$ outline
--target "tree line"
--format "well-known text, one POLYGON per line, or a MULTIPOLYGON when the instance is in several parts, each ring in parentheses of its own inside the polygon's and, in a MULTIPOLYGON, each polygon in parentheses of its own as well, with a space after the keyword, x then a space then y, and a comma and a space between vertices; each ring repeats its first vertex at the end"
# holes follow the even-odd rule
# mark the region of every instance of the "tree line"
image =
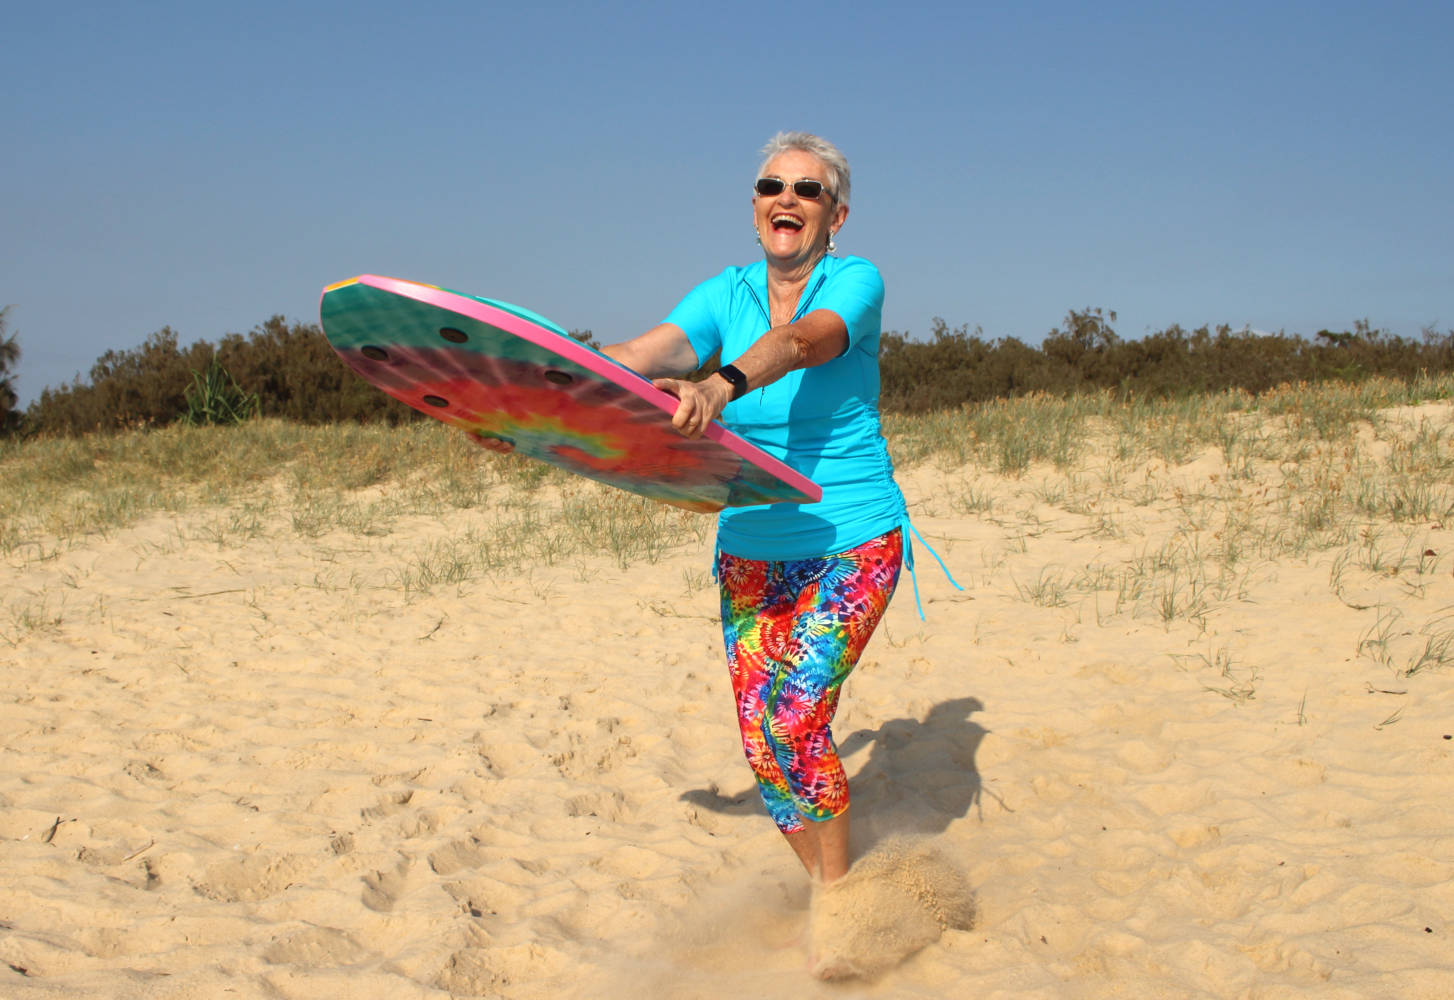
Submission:
POLYGON ((1012 338, 987 339, 963 326, 953 329, 936 317, 928 341, 917 341, 895 332, 885 332, 881 348, 882 406, 888 411, 925 412, 969 403, 1036 393, 1062 395, 1106 390, 1124 396, 1161 397, 1240 390, 1256 395, 1284 384, 1333 380, 1354 381, 1375 375, 1410 380, 1424 372, 1454 371, 1454 330, 1440 334, 1429 328, 1416 340, 1373 328, 1365 319, 1346 331, 1320 330, 1311 340, 1283 333, 1260 333, 1223 326, 1188 330, 1176 325, 1135 340, 1121 339, 1111 326, 1117 314, 1097 308, 1069 312, 1061 325, 1050 332, 1038 348, 1012 338))
MULTIPOLYGON (((1426 329, 1418 340, 1396 336, 1361 321, 1348 331, 1320 331, 1312 338, 1204 326, 1190 331, 1176 325, 1135 340, 1122 339, 1113 329, 1116 313, 1089 307, 1073 311, 1036 347, 1012 337, 989 339, 982 332, 934 319, 927 340, 886 330, 881 345, 882 407, 891 412, 924 412, 1031 393, 1068 394, 1093 390, 1152 397, 1239 389, 1256 394, 1285 383, 1350 380, 1376 375, 1410 380, 1422 372, 1454 371, 1454 333, 1426 329)), ((396 423, 423 417, 358 378, 338 358, 315 323, 290 323, 276 315, 246 334, 227 334, 217 344, 201 341, 183 347, 170 326, 150 335, 138 348, 105 351, 84 378, 46 389, 23 412, 17 408, 13 380, 22 353, 15 333, 6 334, 6 315, 0 310, 0 432, 24 435, 66 435, 190 422, 223 422, 259 414, 307 423, 351 421, 396 423)), ((590 331, 572 331, 576 338, 594 345, 590 331)))

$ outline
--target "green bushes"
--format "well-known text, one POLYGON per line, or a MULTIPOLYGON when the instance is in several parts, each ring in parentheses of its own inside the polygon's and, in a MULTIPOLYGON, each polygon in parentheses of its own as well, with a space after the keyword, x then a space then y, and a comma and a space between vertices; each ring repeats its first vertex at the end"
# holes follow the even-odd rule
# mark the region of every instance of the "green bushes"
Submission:
POLYGON ((361 380, 340 361, 315 324, 288 324, 276 315, 247 335, 227 334, 217 346, 202 341, 181 349, 176 333, 168 327, 148 337, 141 347, 126 351, 108 351, 93 365, 88 378, 57 389, 47 388, 25 413, 24 429, 27 433, 67 435, 171 424, 200 416, 194 408, 198 379, 207 380, 212 371, 224 383, 230 380, 238 392, 230 400, 248 411, 304 423, 326 423, 344 421, 397 423, 416 418, 415 412, 361 380))
POLYGON ((316 324, 288 324, 277 314, 244 337, 233 333, 223 338, 216 352, 220 361, 245 391, 259 394, 262 414, 304 423, 327 423, 345 421, 397 423, 419 417, 414 411, 366 383, 342 363, 316 324))
POLYGON ((88 381, 76 380, 69 386, 45 390, 26 412, 26 429, 55 434, 78 434, 96 430, 112 430, 169 424, 188 411, 185 395, 194 371, 204 370, 211 361, 212 348, 204 343, 193 344, 184 350, 179 348, 177 334, 168 326, 148 337, 140 347, 125 351, 107 351, 92 365, 88 381))
MULTIPOLYGON (((1454 331, 1440 335, 1428 330, 1420 341, 1399 338, 1359 321, 1350 332, 1320 331, 1312 341, 1293 336, 1204 327, 1189 332, 1176 325, 1135 340, 1122 340, 1113 329, 1114 311, 1074 311, 1035 348, 1015 338, 986 339, 978 329, 952 328, 936 317, 927 340, 912 340, 904 333, 885 331, 881 349, 882 405, 889 412, 918 413, 957 409, 967 404, 1039 394, 1060 397, 1108 392, 1119 397, 1155 398, 1235 391, 1261 395, 1281 385, 1330 381, 1358 381, 1375 374, 1410 381, 1423 372, 1454 372, 1454 331)), ((228 334, 215 346, 204 341, 181 348, 176 333, 165 327, 133 350, 106 352, 93 366, 87 380, 45 390, 16 423, 28 434, 64 435, 261 415, 302 423, 369 422, 401 423, 423 417, 361 380, 339 360, 316 325, 286 322, 276 315, 246 335, 228 334)), ((4 414, 7 368, 19 356, 12 337, 6 340, 0 313, 0 419, 4 414)), ((588 330, 571 334, 586 343, 595 341, 588 330)))
POLYGON ((18 398, 14 385, 14 369, 20 358, 20 348, 15 335, 6 336, 5 331, 7 320, 8 307, 0 309, 0 434, 8 433, 18 426, 20 415, 16 408, 18 398))
POLYGON ((1365 320, 1343 333, 1320 331, 1314 342, 1287 335, 1202 327, 1190 332, 1176 325, 1134 341, 1122 340, 1111 327, 1116 313, 1092 309, 1069 313, 1062 327, 1051 331, 1038 350, 1010 337, 991 342, 961 326, 951 331, 942 319, 935 318, 929 341, 913 341, 898 332, 884 332, 881 362, 883 408, 892 412, 919 413, 1038 392, 1061 396, 1106 390, 1122 395, 1157 397, 1238 390, 1260 395, 1280 385, 1333 380, 1352 381, 1375 375, 1411 380, 1423 372, 1454 371, 1454 331, 1439 335, 1428 329, 1418 342, 1373 329, 1365 320))

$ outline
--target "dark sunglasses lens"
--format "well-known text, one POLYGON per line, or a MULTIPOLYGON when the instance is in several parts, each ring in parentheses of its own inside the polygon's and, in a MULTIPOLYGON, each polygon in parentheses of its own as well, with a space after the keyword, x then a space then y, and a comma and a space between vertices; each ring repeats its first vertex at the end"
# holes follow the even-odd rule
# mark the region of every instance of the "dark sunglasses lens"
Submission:
POLYGON ((809 180, 799 180, 793 184, 795 194, 799 197, 812 200, 816 199, 822 194, 823 186, 821 182, 809 180))
POLYGON ((772 197, 781 194, 785 188, 785 184, 781 179, 773 178, 761 178, 756 181, 755 189, 758 194, 765 197, 772 197))

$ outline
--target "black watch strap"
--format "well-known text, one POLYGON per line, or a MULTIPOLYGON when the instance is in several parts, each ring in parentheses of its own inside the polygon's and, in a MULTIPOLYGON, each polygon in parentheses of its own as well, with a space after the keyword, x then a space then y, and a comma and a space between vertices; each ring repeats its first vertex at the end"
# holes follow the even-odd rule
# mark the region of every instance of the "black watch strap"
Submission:
POLYGON ((740 370, 733 365, 728 364, 720 366, 716 373, 726 379, 732 385, 732 394, 731 398, 734 402, 748 391, 747 378, 740 370))

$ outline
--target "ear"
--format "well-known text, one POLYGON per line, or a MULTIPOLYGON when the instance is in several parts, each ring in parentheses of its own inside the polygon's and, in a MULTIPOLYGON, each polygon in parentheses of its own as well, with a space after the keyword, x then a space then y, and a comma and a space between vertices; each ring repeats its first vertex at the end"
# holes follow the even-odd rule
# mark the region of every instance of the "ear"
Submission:
POLYGON ((844 224, 849 213, 849 206, 845 204, 835 204, 834 221, 833 228, 835 232, 844 224))

